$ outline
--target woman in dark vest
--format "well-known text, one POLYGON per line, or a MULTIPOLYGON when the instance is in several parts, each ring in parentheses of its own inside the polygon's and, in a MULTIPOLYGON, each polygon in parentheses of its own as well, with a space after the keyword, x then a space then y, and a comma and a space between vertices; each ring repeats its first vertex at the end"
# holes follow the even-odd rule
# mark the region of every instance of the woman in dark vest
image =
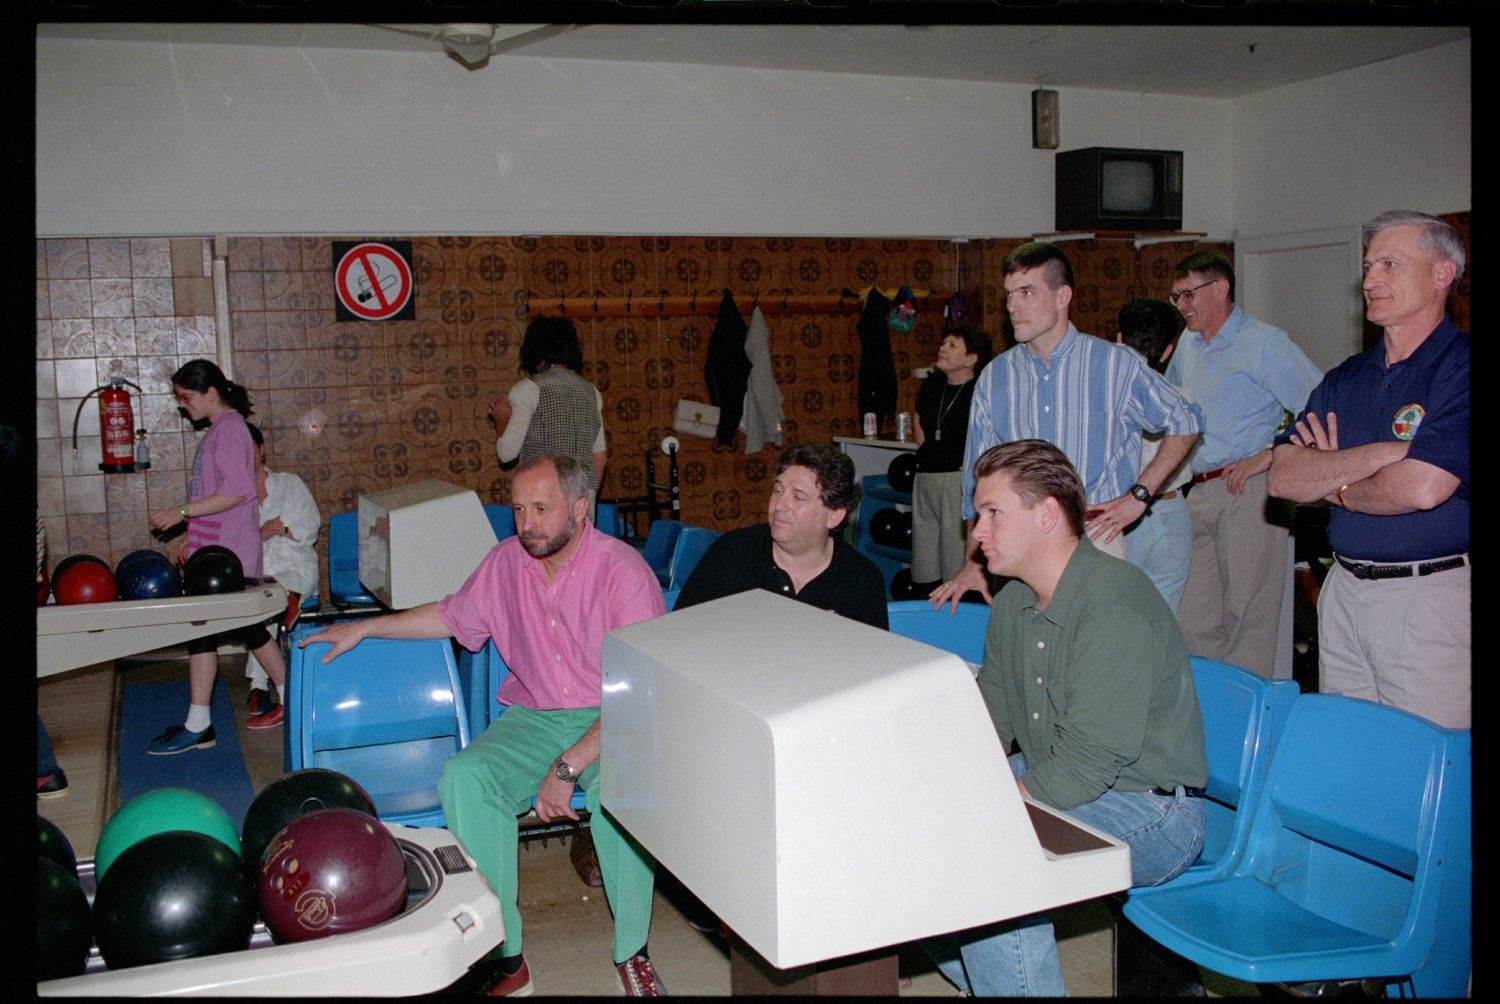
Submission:
POLYGON ((489 411, 501 433, 496 446, 500 463, 523 462, 541 454, 561 454, 573 458, 584 471, 589 494, 591 520, 606 459, 606 448, 602 417, 602 395, 582 374, 582 348, 573 321, 558 317, 537 317, 528 325, 520 350, 520 371, 523 378, 513 385, 504 397, 497 395, 490 398, 489 411))

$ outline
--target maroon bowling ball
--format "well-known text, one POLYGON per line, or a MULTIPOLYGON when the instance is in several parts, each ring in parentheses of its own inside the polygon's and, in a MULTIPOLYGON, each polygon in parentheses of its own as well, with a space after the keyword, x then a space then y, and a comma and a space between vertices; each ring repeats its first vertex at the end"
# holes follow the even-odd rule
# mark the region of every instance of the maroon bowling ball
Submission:
POLYGON ((407 890, 405 859, 396 840, 381 822, 357 810, 331 807, 300 815, 275 835, 260 866, 256 890, 262 918, 276 943, 298 942, 366 929, 402 912, 407 890))
POLYGON ((80 604, 115 601, 118 597, 118 590, 113 571, 108 564, 97 560, 83 560, 70 564, 53 578, 53 594, 58 604, 80 604))

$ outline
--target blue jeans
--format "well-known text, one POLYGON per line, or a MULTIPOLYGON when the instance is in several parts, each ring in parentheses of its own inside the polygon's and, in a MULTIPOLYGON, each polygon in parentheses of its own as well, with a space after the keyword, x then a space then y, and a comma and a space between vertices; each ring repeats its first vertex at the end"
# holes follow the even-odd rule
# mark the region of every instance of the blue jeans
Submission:
POLYGON ((1149 511, 1138 520, 1125 536, 1125 558, 1144 571, 1176 615, 1187 582, 1192 553, 1192 519, 1187 500, 1179 494, 1176 498, 1155 500, 1149 511))
POLYGON ((42 777, 55 772, 58 766, 46 727, 38 713, 37 718, 37 776, 42 777))
MULTIPOLYGON (((1066 996, 1053 927, 1047 914, 1035 914, 924 941, 924 947, 942 972, 955 986, 976 996, 1066 996)), ((1163 796, 1148 792, 1110 792, 1068 811, 1074 818, 1125 842, 1131 850, 1132 886, 1155 886, 1176 877, 1193 863, 1201 853, 1206 817, 1202 801, 1181 795, 1163 796)), ((1024 757, 1018 753, 1009 759, 1015 776, 1024 774, 1024 757)))

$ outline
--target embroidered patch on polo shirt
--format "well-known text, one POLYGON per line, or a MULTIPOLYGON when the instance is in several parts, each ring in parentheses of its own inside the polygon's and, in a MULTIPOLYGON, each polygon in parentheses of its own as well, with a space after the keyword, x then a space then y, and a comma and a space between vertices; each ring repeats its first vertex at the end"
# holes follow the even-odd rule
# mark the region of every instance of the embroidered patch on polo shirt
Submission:
POLYGON ((1413 403, 1402 407, 1395 414, 1392 425, 1392 430, 1397 439, 1408 441, 1413 439, 1425 414, 1424 408, 1419 404, 1413 403))

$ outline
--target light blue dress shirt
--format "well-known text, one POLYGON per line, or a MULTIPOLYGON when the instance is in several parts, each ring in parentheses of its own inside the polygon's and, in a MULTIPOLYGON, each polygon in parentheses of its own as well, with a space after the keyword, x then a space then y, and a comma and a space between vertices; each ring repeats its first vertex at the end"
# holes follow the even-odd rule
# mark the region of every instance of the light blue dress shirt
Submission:
POLYGON ((973 518, 974 462, 990 446, 1032 437, 1053 443, 1067 455, 1083 481, 1087 503, 1093 505, 1123 496, 1140 475, 1142 432, 1184 435, 1200 432, 1202 424, 1199 409, 1146 364, 1142 356, 1124 346, 1081 333, 1071 324, 1047 364, 1023 344, 1015 346, 995 358, 979 375, 971 405, 964 465, 964 515, 973 518))
POLYGON ((1166 380, 1185 389, 1202 408, 1205 422, 1201 437, 1188 457, 1194 474, 1212 470, 1256 453, 1270 445, 1284 411, 1300 413, 1323 374, 1283 330, 1250 317, 1237 305, 1213 340, 1206 342, 1200 332, 1184 331, 1166 369, 1166 380))

